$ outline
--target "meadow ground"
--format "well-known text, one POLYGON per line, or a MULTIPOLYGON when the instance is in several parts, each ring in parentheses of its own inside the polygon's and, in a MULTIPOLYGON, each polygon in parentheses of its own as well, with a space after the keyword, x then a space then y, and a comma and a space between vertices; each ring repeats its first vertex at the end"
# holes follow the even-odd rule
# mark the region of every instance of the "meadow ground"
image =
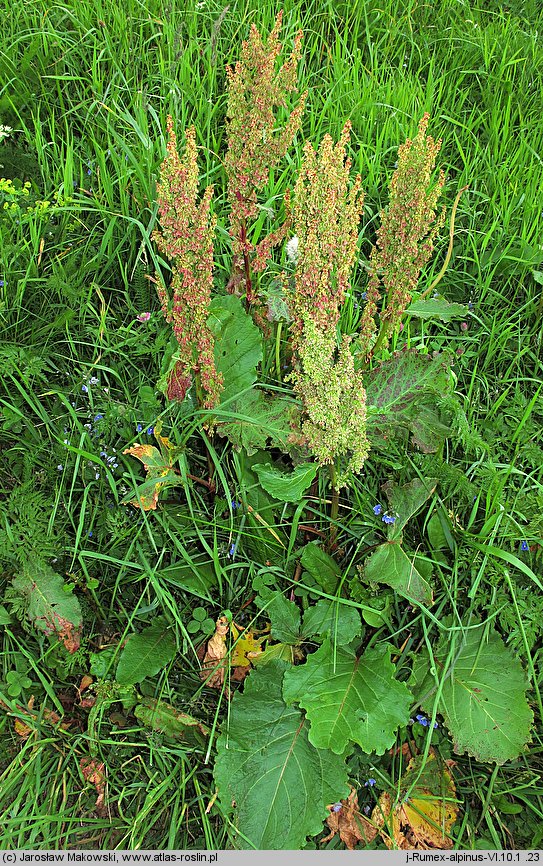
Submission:
MULTIPOLYGON (((490 755, 468 738, 480 734, 476 714, 454 719, 451 669, 438 671, 429 709, 419 694, 390 741, 365 749, 355 742, 345 761, 363 816, 424 780, 420 761, 453 761, 441 775, 455 785, 437 792, 423 786, 418 802, 432 800, 448 845, 460 848, 534 848, 543 846, 542 666, 543 608, 543 407, 542 403, 543 247, 542 13, 535 2, 335 2, 284 0, 281 38, 287 54, 300 27, 304 34, 298 89, 308 94, 300 132, 261 196, 260 233, 299 169, 305 138, 317 146, 326 132, 337 140, 347 118, 353 123, 349 152, 365 192, 358 262, 340 323, 344 334, 357 332, 371 248, 400 146, 428 111, 430 135, 443 140, 437 163, 446 171, 447 222, 419 287, 430 287, 446 256, 451 208, 458 191, 468 185, 458 204, 453 254, 439 288, 448 301, 467 306, 463 319, 435 323, 411 316, 397 340, 422 354, 452 350, 456 409, 442 422, 443 443, 431 454, 404 438, 382 441, 336 501, 322 472, 303 499, 271 495, 255 458, 203 424, 196 400, 167 401, 156 388, 171 339, 152 281, 164 265, 150 236, 157 225, 156 185, 165 150, 166 116, 173 115, 180 142, 188 125, 195 124, 202 188, 213 182, 217 218, 214 295, 224 295, 231 264, 224 168, 227 64, 235 63, 251 23, 268 34, 278 9, 253 1, 177 3, 172 0, 0 1, 0 486, 0 844, 6 848, 219 848, 248 843, 235 834, 245 818, 234 814, 214 770, 218 736, 243 715, 243 690, 229 703, 226 681, 217 689, 200 677, 203 648, 224 611, 237 625, 266 628, 267 608, 282 645, 276 592, 306 614, 323 597, 361 614, 357 641, 371 652, 384 641, 393 648, 398 690, 421 684, 440 636, 481 634, 470 671, 494 646, 499 669, 485 663, 480 688, 491 689, 503 740, 490 755), (387 480, 399 486, 428 476, 437 482, 403 533, 411 564, 433 593, 432 605, 358 575, 365 556, 383 542, 385 528, 374 510, 387 480), (162 493, 156 511, 126 505, 145 476, 142 465, 123 450, 156 443, 154 427, 181 449, 175 457, 183 483, 162 493), (322 539, 333 560, 300 566, 300 550, 322 539), (43 625, 44 610, 57 607, 69 622, 51 635, 43 625), (171 706, 197 721, 193 738, 171 706), (520 735, 529 704, 534 716, 529 737, 520 735), (82 622, 79 649, 69 643, 79 618, 82 622), (323 581, 324 566, 337 571, 335 584, 323 581), (421 772, 405 782, 410 757, 421 772)), ((277 318, 260 364, 259 377, 275 395, 292 396, 285 379, 287 323, 277 318)), ((322 807, 305 847, 316 847, 328 832, 322 807)), ((309 661, 323 652, 316 630, 317 638, 296 642, 309 661)), ((270 269, 272 288, 287 258, 280 248, 270 269)), ((268 444, 268 457, 286 472, 293 465, 268 444)), ((241 423, 232 404, 222 411, 222 422, 241 423)), ((256 785, 251 795, 257 812, 267 794, 256 785)), ((385 848, 387 833, 375 836, 369 847, 385 848)), ((337 833, 325 846, 343 847, 337 833)))

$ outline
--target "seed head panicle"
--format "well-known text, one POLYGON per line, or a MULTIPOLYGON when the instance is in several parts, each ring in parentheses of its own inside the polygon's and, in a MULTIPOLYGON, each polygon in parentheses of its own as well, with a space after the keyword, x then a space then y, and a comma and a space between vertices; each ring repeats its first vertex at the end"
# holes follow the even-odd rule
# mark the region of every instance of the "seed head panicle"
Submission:
POLYGON ((380 344, 384 345, 399 325, 418 283, 421 270, 431 257, 435 238, 444 221, 444 211, 436 220, 436 206, 445 182, 444 172, 440 172, 437 181, 432 184, 432 176, 441 143, 426 134, 430 115, 425 114, 419 123, 418 132, 413 140, 408 139, 399 149, 397 167, 391 179, 389 204, 381 213, 381 225, 377 232, 377 240, 370 256, 370 274, 368 283, 366 304, 361 322, 361 345, 368 354, 377 328, 375 318, 382 293, 385 297, 385 307, 381 314, 380 344))
POLYGON ((346 146, 350 137, 350 123, 347 121, 336 146, 329 135, 325 135, 317 153, 308 141, 305 146, 303 163, 294 191, 293 220, 295 234, 298 240, 295 285, 290 301, 295 322, 294 343, 302 328, 302 321, 306 312, 321 329, 334 329, 339 319, 339 311, 344 301, 356 255, 358 227, 363 205, 360 175, 350 184, 351 161, 346 155, 346 146))
MULTIPOLYGON (((175 370, 175 380, 185 382, 184 393, 191 373, 199 374, 201 387, 205 395, 204 405, 209 409, 216 405, 222 386, 222 377, 215 369, 213 337, 206 323, 211 295, 213 267, 213 239, 216 221, 210 210, 213 188, 208 187, 198 202, 198 177, 197 152, 194 127, 187 129, 184 157, 179 157, 172 117, 167 118, 168 137, 167 152, 162 165, 157 191, 160 224, 161 228, 153 233, 153 238, 160 252, 171 261, 174 270, 169 295, 159 277, 157 281, 158 293, 166 320, 172 323, 175 336, 179 345, 178 360, 175 370)), ((171 393, 176 394, 179 390, 172 382, 171 393)))
MULTIPOLYGON (((300 437, 321 464, 333 463, 336 458, 347 458, 346 471, 360 472, 369 450, 366 434, 366 397, 361 375, 355 371, 349 336, 344 335, 338 347, 336 329, 355 260, 359 225, 363 202, 360 177, 350 182, 350 161, 345 154, 350 135, 350 124, 346 123, 337 145, 326 135, 316 153, 310 142, 305 145, 303 165, 294 190, 293 226, 297 240, 294 282, 291 286, 283 279, 292 318, 291 329, 294 367, 292 377, 295 391, 304 403, 300 437)), ((339 487, 345 483, 346 475, 339 475, 336 482, 339 487)))
POLYGON ((280 11, 267 41, 263 41, 257 28, 253 25, 248 40, 243 43, 241 57, 234 67, 227 67, 228 87, 227 122, 227 151, 224 162, 227 175, 227 195, 231 211, 229 228, 233 247, 233 274, 242 272, 246 261, 251 258, 252 271, 264 270, 272 248, 283 240, 288 229, 288 223, 255 246, 250 239, 250 224, 259 215, 257 194, 268 182, 270 170, 277 166, 286 153, 299 127, 305 100, 304 93, 282 128, 277 127, 276 109, 286 107, 285 95, 296 90, 297 76, 297 65, 300 58, 301 32, 297 33, 291 55, 277 71, 276 66, 282 47, 278 39, 283 15, 280 11))

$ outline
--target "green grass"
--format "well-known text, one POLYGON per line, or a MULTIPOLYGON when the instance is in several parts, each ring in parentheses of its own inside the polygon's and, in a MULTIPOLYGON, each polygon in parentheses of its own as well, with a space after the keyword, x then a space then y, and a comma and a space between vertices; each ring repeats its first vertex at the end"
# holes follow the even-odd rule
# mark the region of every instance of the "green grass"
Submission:
MULTIPOLYGON (((25 741, 14 730, 14 711, 0 710, 0 841, 5 848, 224 848, 229 844, 229 825, 213 800, 213 736, 208 750, 183 748, 147 729, 118 700, 101 703, 91 726, 88 711, 76 705, 77 688, 99 646, 113 646, 165 613, 181 650, 173 663, 144 684, 148 696, 158 696, 216 727, 228 712, 226 698, 200 682, 195 638, 185 629, 196 604, 214 619, 226 608, 252 621, 252 580, 271 567, 279 580, 295 564, 298 522, 328 531, 329 495, 322 480, 310 507, 271 526, 279 541, 262 522, 274 521, 269 503, 240 517, 228 504, 247 495, 247 461, 217 435, 207 441, 209 459, 215 466, 218 501, 211 510, 204 485, 189 484, 151 515, 119 504, 136 483, 135 463, 120 455, 159 419, 184 453, 185 472, 207 479, 208 467, 196 407, 159 401, 154 390, 169 337, 150 279, 159 263, 150 238, 157 219, 155 185, 164 151, 165 117, 172 113, 178 130, 195 123, 203 185, 215 183, 218 224, 215 281, 220 292, 228 279, 230 256, 225 214, 224 150, 225 64, 234 62, 251 23, 268 32, 278 9, 254 2, 172 4, 157 0, 49 3, 0 0, 0 121, 14 130, 0 145, 0 177, 32 181, 31 199, 53 202, 20 225, 0 212, 0 526, 1 585, 7 589, 22 551, 40 551, 74 585, 84 612, 85 638, 80 652, 70 658, 13 618, 1 629, 0 700, 6 700, 6 673, 24 670, 35 685, 23 692, 24 703, 36 692, 36 731, 25 741), (106 764, 109 810, 104 816, 95 812, 96 792, 81 774, 80 759, 89 755, 106 764), (72 719, 67 730, 39 721, 44 705, 72 719), (214 575, 209 597, 203 597, 197 577, 205 568, 214 575), (143 310, 154 311, 148 326, 134 320, 143 310), (92 375, 99 381, 84 394, 81 387, 92 375)), ((351 155, 366 192, 360 257, 368 257, 399 144, 412 134, 425 110, 431 114, 430 133, 443 141, 439 160, 448 174, 444 197, 449 210, 460 186, 470 185, 459 204, 453 257, 440 288, 449 300, 473 304, 467 327, 409 325, 408 340, 433 352, 447 346, 457 351, 456 389, 474 437, 455 438, 438 458, 402 446, 372 453, 363 474, 339 501, 338 542, 348 563, 375 540, 367 509, 389 476, 405 481, 416 473, 439 476, 441 487, 409 529, 411 548, 428 550, 428 519, 437 513, 451 541, 451 551, 434 562, 437 602, 428 615, 393 599, 391 639, 413 651, 444 615, 491 617, 525 665, 537 722, 528 752, 497 769, 461 755, 455 773, 461 814, 454 830, 456 847, 536 847, 542 845, 543 765, 541 734, 543 505, 542 288, 536 277, 543 263, 543 136, 540 95, 543 88, 542 14, 535 3, 462 3, 286 1, 281 39, 289 46, 299 27, 305 31, 298 89, 309 91, 302 129, 282 169, 274 173, 265 195, 275 208, 300 161, 304 137, 317 144, 326 132, 337 138, 346 119, 353 121, 351 155)), ((440 269, 448 245, 445 231, 424 278, 429 284, 440 269)), ((342 314, 345 331, 357 324, 349 303, 342 314)), ((276 374, 273 354, 263 365, 271 380, 276 374)), ((363 287, 364 270, 359 267, 354 288, 363 287)))

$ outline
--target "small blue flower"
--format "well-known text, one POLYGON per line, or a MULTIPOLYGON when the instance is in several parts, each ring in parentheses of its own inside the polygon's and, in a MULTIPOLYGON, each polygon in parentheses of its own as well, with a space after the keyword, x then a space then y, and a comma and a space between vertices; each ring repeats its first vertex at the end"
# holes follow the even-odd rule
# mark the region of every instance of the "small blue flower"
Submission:
POLYGON ((93 537, 93 533, 92 530, 89 530, 88 533, 88 537, 91 538, 93 537))
POLYGON ((94 416, 94 420, 95 422, 100 420, 104 418, 103 414, 98 414, 94 416))
POLYGON ((373 508, 373 512, 376 516, 377 515, 381 514, 382 508, 381 504, 376 504, 373 508))
POLYGON ((417 714, 415 718, 416 718, 416 721, 424 727, 427 727, 429 724, 428 720, 425 716, 421 714, 417 714))
POLYGON ((138 423, 136 429, 138 433, 142 432, 143 428, 142 424, 140 423, 138 423))
POLYGON ((361 293, 360 297, 362 300, 366 300, 367 298, 367 292, 362 292, 364 293, 361 293))
POLYGON ((89 383, 90 385, 94 385, 98 384, 99 381, 97 377, 94 376, 89 379, 89 383))
POLYGON ((64 468, 62 464, 58 464, 57 466, 57 470, 59 471, 63 471, 63 467, 64 468))
POLYGON ((233 557, 235 553, 236 547, 235 543, 232 543, 229 549, 228 554, 229 557, 233 557))
POLYGON ((376 785, 376 780, 373 778, 369 778, 364 784, 365 787, 372 787, 376 785))
POLYGON ((342 808, 342 804, 341 802, 337 802, 333 804, 331 808, 333 812, 338 813, 342 808))
POLYGON ((83 393, 88 393, 88 389, 87 385, 83 384, 81 389, 83 393))
POLYGON ((385 524, 390 525, 394 524, 396 519, 396 517, 387 513, 383 515, 382 520, 385 524))
POLYGON ((232 500, 231 505, 232 509, 235 510, 241 507, 242 503, 238 501, 234 500, 232 500))
POLYGON ((529 546, 526 540, 521 541, 520 550, 525 552, 528 551, 529 551, 529 546))
POLYGON ((5 282, 2 278, 2 280, 0 280, 0 287, 4 287, 5 286, 5 282))
POLYGON ((154 428, 155 427, 151 426, 147 429, 147 435, 152 436, 154 432, 154 428))

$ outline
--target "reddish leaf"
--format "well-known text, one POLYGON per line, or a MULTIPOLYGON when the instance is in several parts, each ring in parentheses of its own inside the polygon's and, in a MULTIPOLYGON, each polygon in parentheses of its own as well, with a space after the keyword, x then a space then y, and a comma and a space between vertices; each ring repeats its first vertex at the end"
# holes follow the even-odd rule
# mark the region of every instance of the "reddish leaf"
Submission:
POLYGON ((107 813, 107 806, 105 802, 105 793, 106 785, 105 766, 103 762, 87 757, 83 757, 80 761, 80 767, 85 781, 94 785, 97 793, 97 797, 95 805, 95 810, 100 817, 104 817, 107 813))

